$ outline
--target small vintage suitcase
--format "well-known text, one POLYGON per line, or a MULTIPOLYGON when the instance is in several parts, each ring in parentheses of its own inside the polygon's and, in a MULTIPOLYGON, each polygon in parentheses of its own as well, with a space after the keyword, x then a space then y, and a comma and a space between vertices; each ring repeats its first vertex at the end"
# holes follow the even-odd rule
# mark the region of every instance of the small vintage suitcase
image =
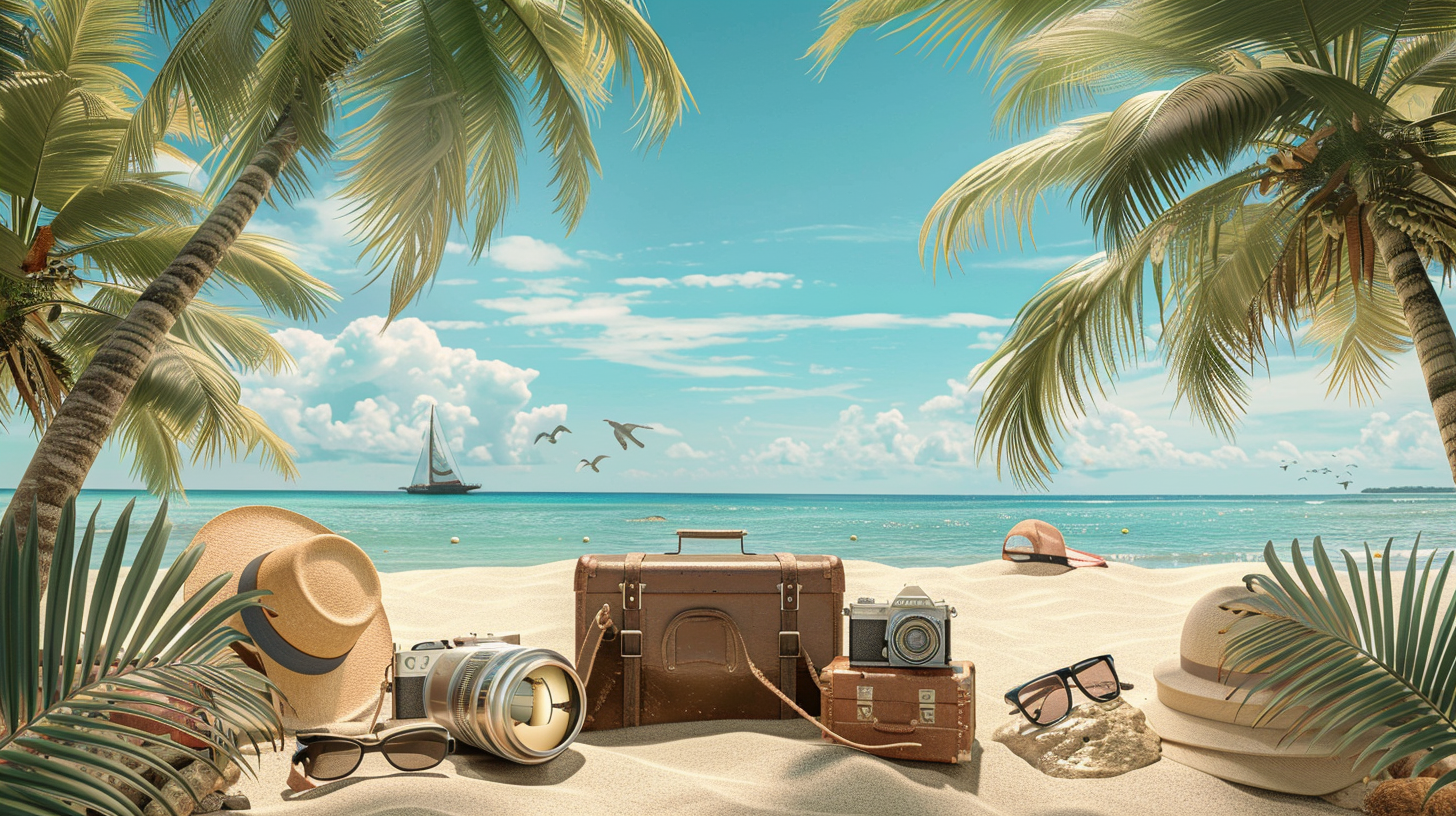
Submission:
POLYGON ((750 660, 776 688, 812 714, 818 715, 821 694, 810 666, 822 666, 841 652, 844 573, 840 559, 833 555, 753 554, 745 551, 742 531, 679 531, 678 552, 663 554, 584 555, 579 559, 575 576, 576 608, 576 647, 581 665, 589 667, 585 730, 596 730, 659 723, 720 719, 781 719, 797 715, 752 675, 750 660), (682 540, 692 538, 738 539, 738 554, 682 554, 682 540), (594 632, 596 616, 605 604, 619 632, 614 638, 586 644, 594 655, 584 654, 583 645, 594 632))
POLYGON ((974 665, 968 661, 953 661, 948 667, 925 669, 851 666, 847 657, 837 657, 823 670, 821 680, 823 699, 821 721, 825 727, 845 738, 869 746, 918 741, 921 747, 894 747, 869 751, 885 758, 955 763, 969 757, 975 730, 974 694, 975 688, 974 665))

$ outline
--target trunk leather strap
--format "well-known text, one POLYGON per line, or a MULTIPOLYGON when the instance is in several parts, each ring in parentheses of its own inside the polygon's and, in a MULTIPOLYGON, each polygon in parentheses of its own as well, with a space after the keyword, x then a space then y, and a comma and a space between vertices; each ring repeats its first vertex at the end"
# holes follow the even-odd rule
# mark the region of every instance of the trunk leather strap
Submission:
POLYGON ((643 602, 642 567, 645 553, 629 553, 625 559, 622 592, 622 629, 619 636, 621 641, 621 655, 623 659, 623 727, 634 727, 640 725, 641 697, 641 669, 644 641, 641 629, 641 621, 643 602))
POLYGON ((779 587, 780 595, 781 618, 779 636, 779 688, 783 693, 780 715, 782 719, 790 719, 795 714, 785 700, 797 700, 797 688, 798 658, 801 651, 800 636, 798 628, 798 613, 800 601, 799 569, 796 557, 791 553, 774 553, 780 565, 781 581, 779 587))

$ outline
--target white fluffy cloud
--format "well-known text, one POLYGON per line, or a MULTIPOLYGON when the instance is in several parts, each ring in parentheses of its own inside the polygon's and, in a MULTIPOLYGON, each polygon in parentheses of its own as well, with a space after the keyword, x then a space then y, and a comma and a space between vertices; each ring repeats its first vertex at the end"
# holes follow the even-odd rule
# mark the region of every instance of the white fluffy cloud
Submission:
POLYGON ((850 331, 861 330, 885 330, 914 327, 960 329, 1008 326, 1010 319, 960 311, 926 318, 892 313, 862 313, 827 316, 784 314, 723 315, 712 317, 679 317, 643 315, 634 311, 648 292, 609 293, 587 293, 576 296, 519 296, 477 300, 481 307, 510 315, 503 322, 509 326, 518 326, 547 335, 554 344, 578 350, 594 358, 652 369, 705 377, 762 376, 769 372, 753 366, 715 362, 688 356, 694 350, 749 343, 754 335, 780 336, 787 332, 810 330, 850 331), (588 334, 580 329, 597 329, 588 334))
POLYGON ((528 409, 531 393, 529 386, 539 372, 497 360, 480 359, 474 350, 445 346, 433 328, 417 318, 400 318, 385 330, 382 316, 357 318, 332 337, 299 327, 280 330, 273 335, 296 359, 296 369, 273 376, 251 374, 244 378, 243 402, 259 412, 298 452, 299 460, 350 459, 412 462, 417 458, 432 402, 449 433, 448 440, 457 453, 469 451, 467 459, 512 465, 529 459, 526 423, 554 423, 566 417, 564 404, 528 409))
POLYGON ((673 285, 670 279, 663 277, 624 277, 615 279, 616 284, 628 287, 641 287, 660 288, 669 287, 673 285))
POLYGON ((695 274, 684 276, 678 280, 685 286, 700 288, 717 288, 730 287, 779 289, 785 283, 795 281, 794 276, 786 273, 753 271, 740 273, 713 275, 695 274))
POLYGON ((1370 420, 1360 432, 1360 443, 1354 453, 1368 463, 1396 469, 1418 469, 1441 468, 1445 466, 1445 457, 1438 429, 1432 412, 1410 411, 1394 421, 1388 413, 1378 412, 1371 414, 1370 420))
POLYGON ((1146 423, 1134 412, 1109 403, 1100 406, 1099 413, 1069 420, 1066 440, 1061 447, 1061 457, 1067 469, 1089 473, 1189 466, 1207 468, 1224 468, 1232 464, 1248 462, 1249 457, 1240 447, 1225 445, 1207 453, 1184 450, 1172 441, 1166 432, 1146 423))
POLYGON ((679 459, 707 459, 710 455, 708 452, 696 450, 686 442, 676 442, 670 446, 665 450, 665 454, 668 458, 679 459))
POLYGON ((516 272, 548 272, 567 267, 581 267, 585 262, 569 254, 556 245, 526 235, 513 235, 500 238, 492 242, 487 254, 493 263, 516 272))
POLYGON ((878 478, 924 466, 971 467, 974 463, 973 445, 974 429, 969 423, 947 421, 913 430, 898 408, 869 415, 860 405, 852 405, 839 413, 828 441, 817 447, 806 441, 784 436, 742 455, 739 460, 750 470, 766 468, 774 470, 818 470, 826 479, 878 478))

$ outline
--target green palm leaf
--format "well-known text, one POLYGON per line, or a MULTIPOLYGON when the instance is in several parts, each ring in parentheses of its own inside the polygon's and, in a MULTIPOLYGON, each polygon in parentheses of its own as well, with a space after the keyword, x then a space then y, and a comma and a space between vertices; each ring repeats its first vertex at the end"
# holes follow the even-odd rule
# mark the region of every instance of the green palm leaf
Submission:
POLYGON ((181 748, 168 737, 112 721, 109 715, 121 711, 203 741, 210 750, 185 749, 217 771, 228 761, 248 769, 250 761, 238 746, 254 732, 281 738, 281 726, 269 703, 271 686, 263 676, 243 665, 230 646, 247 639, 223 623, 227 617, 257 602, 264 592, 246 593, 227 599, 194 621, 197 611, 213 598, 231 576, 220 576, 182 606, 167 611, 202 553, 201 544, 186 548, 164 573, 160 567, 170 528, 164 504, 143 538, 126 578, 119 581, 132 508, 129 504, 116 523, 97 574, 88 616, 83 613, 96 525, 94 512, 78 543, 74 499, 64 505, 43 605, 37 575, 38 535, 33 522, 21 541, 9 515, 0 524, 0 800, 24 813, 40 816, 74 816, 82 806, 106 813, 142 816, 141 810, 96 772, 110 774, 172 812, 154 779, 179 783, 197 800, 202 795, 155 752, 158 747, 181 748))
MULTIPOLYGON (((1444 591, 1453 560, 1448 552, 1435 571, 1435 553, 1421 560, 1418 539, 1411 549, 1398 592, 1390 542, 1378 558, 1366 545, 1362 567, 1355 555, 1342 550, 1347 579, 1342 581, 1318 537, 1313 541, 1313 573, 1297 540, 1291 547, 1293 574, 1283 565, 1271 541, 1263 554, 1273 576, 1251 575, 1244 578, 1256 595, 1226 608, 1252 614, 1251 623, 1232 631, 1226 651, 1226 665, 1235 670, 1268 675, 1246 686, 1247 695, 1271 692, 1260 723, 1285 714, 1293 718, 1288 733, 1335 740, 1339 752, 1355 756, 1356 765, 1374 756, 1373 776, 1402 757, 1430 750, 1416 761, 1413 775, 1456 753, 1456 686, 1450 682, 1456 663, 1456 612, 1444 591)), ((1429 793, 1456 781, 1456 772, 1438 778, 1429 793)))

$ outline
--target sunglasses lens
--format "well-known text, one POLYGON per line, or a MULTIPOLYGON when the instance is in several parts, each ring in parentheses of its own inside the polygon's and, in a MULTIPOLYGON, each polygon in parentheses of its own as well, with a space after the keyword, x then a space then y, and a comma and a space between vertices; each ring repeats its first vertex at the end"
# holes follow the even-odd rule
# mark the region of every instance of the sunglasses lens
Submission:
POLYGON ((1099 701, 1107 701, 1119 696, 1119 684, 1111 665, 1105 659, 1099 659, 1078 669, 1075 674, 1076 680, 1089 697, 1099 701))
POLYGON ((384 742, 381 749, 388 761, 396 768, 407 771, 417 771, 431 768, 439 764, 446 757, 448 745, 444 734, 433 732, 417 732, 398 735, 384 742))
POLYGON ((1049 725, 1059 720, 1068 712, 1070 704, 1070 696, 1065 686, 1058 676, 1050 676, 1034 681, 1021 689, 1017 696, 1021 709, 1032 722, 1039 725, 1049 725))
POLYGON ((354 743, 334 740, 320 740, 306 746, 302 761, 305 774, 318 780, 334 780, 348 776, 358 765, 362 757, 362 749, 354 743))

